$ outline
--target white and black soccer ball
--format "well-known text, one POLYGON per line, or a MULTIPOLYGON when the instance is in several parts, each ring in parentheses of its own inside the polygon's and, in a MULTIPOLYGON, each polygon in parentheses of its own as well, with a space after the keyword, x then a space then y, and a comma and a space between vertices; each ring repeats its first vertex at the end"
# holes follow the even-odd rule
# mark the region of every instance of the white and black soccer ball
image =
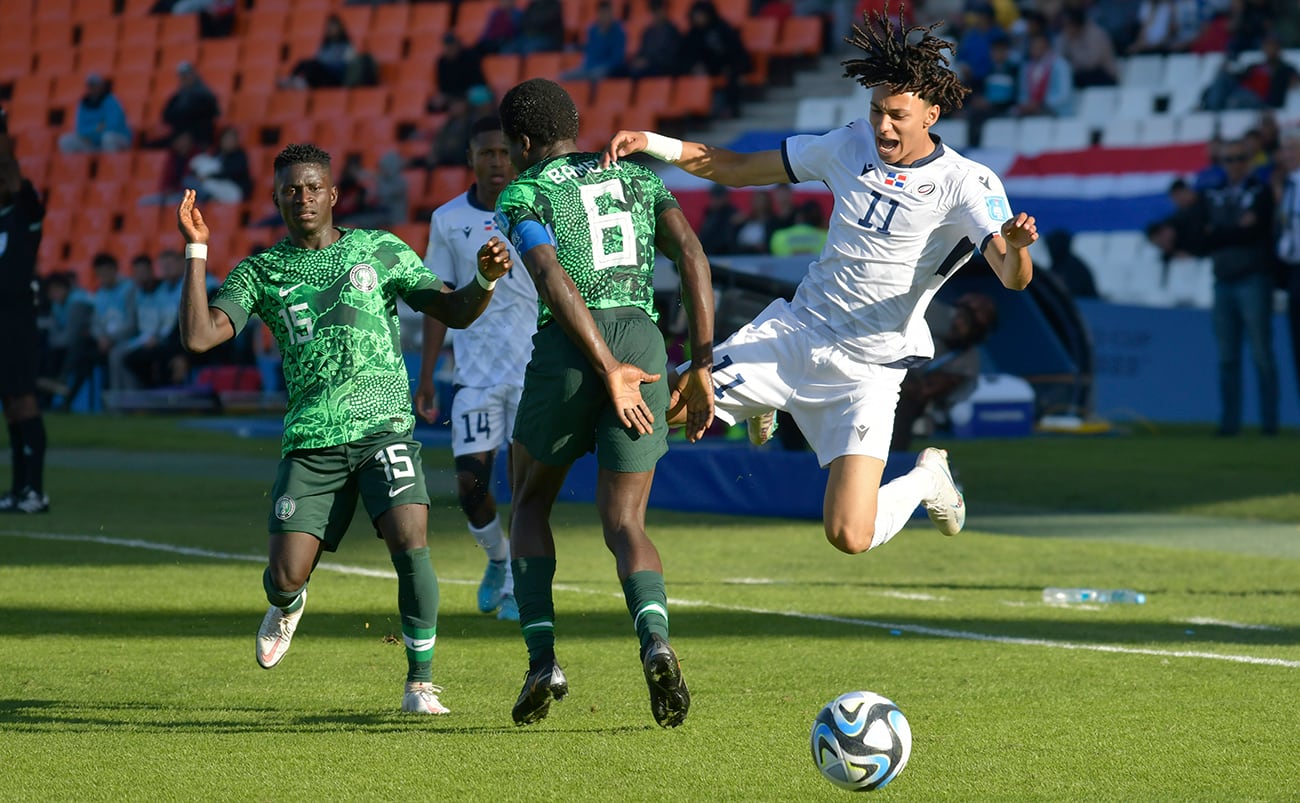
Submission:
POLYGON ((850 791, 868 791, 884 787, 902 772, 910 756, 912 741, 910 725, 901 710, 889 699, 869 691, 855 691, 840 696, 823 707, 816 717, 811 732, 811 746, 813 761, 823 776, 834 785, 850 791))

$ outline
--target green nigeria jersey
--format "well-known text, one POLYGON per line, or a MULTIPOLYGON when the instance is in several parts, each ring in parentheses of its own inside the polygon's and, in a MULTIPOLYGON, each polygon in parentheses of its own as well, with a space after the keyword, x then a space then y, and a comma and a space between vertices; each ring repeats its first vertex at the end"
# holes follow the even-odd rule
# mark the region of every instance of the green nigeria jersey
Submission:
MULTIPOLYGON (((570 153, 540 162, 524 171, 503 190, 497 201, 497 223, 522 255, 539 241, 527 232, 530 224, 542 225, 562 267, 568 273, 589 308, 638 307, 657 320, 653 303, 656 219, 664 210, 677 207, 677 202, 656 174, 635 162, 621 161, 601 170, 599 153, 570 153)), ((539 299, 539 328, 552 320, 552 311, 539 299)))
POLYGON ((237 334, 254 314, 268 326, 280 349, 289 402, 284 421, 283 451, 341 445, 384 430, 406 432, 413 428, 408 374, 401 354, 396 299, 399 295, 416 310, 422 308, 432 293, 440 292, 442 283, 404 242, 389 232, 342 228, 341 238, 323 250, 302 249, 284 239, 268 250, 240 261, 224 282, 210 305, 228 314, 237 334))

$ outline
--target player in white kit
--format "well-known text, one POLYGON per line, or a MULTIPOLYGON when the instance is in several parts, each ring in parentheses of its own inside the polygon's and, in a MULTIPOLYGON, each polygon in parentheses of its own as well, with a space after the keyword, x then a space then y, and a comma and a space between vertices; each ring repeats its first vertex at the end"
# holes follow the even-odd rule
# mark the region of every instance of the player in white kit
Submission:
MULTIPOLYGON (((455 393, 449 413, 459 500, 471 533, 489 558, 476 602, 483 613, 496 612, 499 619, 518 620, 509 563, 509 545, 504 535, 491 488, 495 455, 510 437, 522 389, 525 367, 530 357, 538 312, 537 291, 527 271, 511 271, 498 283, 492 302, 471 326, 456 332, 452 341, 455 393)), ((515 176, 498 118, 492 117, 477 121, 472 128, 468 161, 476 181, 467 192, 439 207, 432 215, 425 265, 454 288, 474 280, 477 249, 498 231, 493 216, 498 195, 515 176)), ((416 405, 417 412, 427 421, 435 424, 439 413, 433 381, 434 368, 447 335, 447 327, 425 315, 416 405)), ((511 258, 518 257, 511 245, 511 258)))
POLYGON ((965 523, 966 507, 949 471, 946 451, 924 449, 913 470, 881 487, 900 384, 908 367, 922 363, 935 353, 923 313, 941 286, 978 248, 1006 288, 1022 290, 1033 278, 1029 247, 1038 237, 1034 217, 1012 213, 1000 180, 987 168, 956 153, 928 131, 945 111, 959 108, 966 93, 943 52, 952 46, 925 28, 905 28, 870 12, 846 41, 864 51, 863 58, 844 61, 845 74, 872 90, 869 116, 822 135, 791 135, 779 149, 745 154, 647 132, 619 131, 604 154, 607 162, 641 150, 696 175, 732 187, 822 181, 835 196, 827 242, 790 302, 780 298, 714 350, 715 416, 731 423, 749 418, 751 441, 764 442, 775 428, 773 409, 789 411, 829 474, 823 509, 826 538, 842 552, 858 553, 885 543, 903 527, 918 504, 924 504, 933 522, 945 535, 955 535, 965 523))

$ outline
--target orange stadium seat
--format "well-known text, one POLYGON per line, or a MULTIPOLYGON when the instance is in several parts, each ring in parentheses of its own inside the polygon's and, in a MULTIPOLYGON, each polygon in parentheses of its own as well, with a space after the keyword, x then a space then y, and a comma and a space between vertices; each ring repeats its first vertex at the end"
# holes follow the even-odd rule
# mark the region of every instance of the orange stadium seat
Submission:
POLYGON ((491 13, 499 3, 495 0, 463 0, 459 3, 454 25, 454 30, 461 42, 467 46, 474 45, 482 34, 491 13))
POLYGON ((789 57, 810 57, 819 55, 822 51, 823 24, 821 18, 814 16, 798 16, 786 19, 782 25, 775 52, 778 55, 789 57))
MULTIPOLYGON (((369 33, 372 15, 372 8, 368 5, 351 5, 337 8, 331 12, 339 16, 348 35, 353 43, 358 43, 364 40, 369 33)), ((318 31, 316 35, 318 40, 320 35, 318 31)))
POLYGON ((113 0, 73 0, 71 14, 71 19, 83 26, 83 33, 87 23, 98 24, 113 16, 113 0))
POLYGON ((332 155, 336 161, 336 171, 340 169, 345 154, 364 150, 364 145, 353 141, 350 121, 343 119, 322 119, 315 121, 313 130, 308 140, 332 155))
MULTIPOLYGON (((152 44, 145 46, 138 44, 130 45, 123 43, 118 50, 115 74, 125 72, 149 71, 151 74, 156 68, 156 60, 157 54, 152 44)), ((152 85, 152 76, 148 82, 152 85)))
POLYGON ((780 20, 770 17, 760 17, 744 21, 740 27, 742 39, 750 53, 753 66, 750 72, 745 78, 746 82, 752 85, 762 86, 767 83, 768 75, 769 59, 777 50, 777 44, 780 31, 780 20))
POLYGON ((347 90, 346 105, 346 113, 355 119, 371 117, 382 117, 388 113, 389 89, 382 87, 360 87, 347 90))
POLYGON ((220 69, 237 70, 240 58, 241 44, 239 39, 231 37, 222 39, 202 39, 199 43, 197 57, 193 60, 201 76, 206 79, 210 72, 220 69))
POLYGON ((188 44, 193 47, 198 43, 198 26, 196 14, 185 14, 183 15, 166 15, 161 18, 158 39, 159 46, 165 46, 180 43, 188 44))
POLYGON ((409 246, 422 257, 427 247, 428 225, 424 223, 404 223, 387 227, 390 231, 409 246))
POLYGON ((275 89, 277 78, 281 71, 278 42, 272 45, 269 40, 261 42, 241 42, 241 50, 238 73, 238 86, 241 93, 250 92, 257 94, 268 93, 275 89))
POLYGON ((633 84, 632 79, 622 78, 604 78, 595 84, 591 101, 592 110, 603 109, 622 112, 630 107, 632 102, 633 84))
POLYGON ((151 54, 150 61, 154 60, 152 56, 157 40, 159 24, 159 16, 142 16, 140 17, 127 17, 122 20, 119 36, 119 43, 123 51, 147 52, 151 54))
POLYGON ((633 110, 637 113, 647 113, 653 115, 663 115, 672 110, 673 105, 672 94, 674 80, 670 77, 649 77, 639 79, 635 86, 633 96, 633 110))
POLYGON ((468 188, 473 179, 468 167, 450 166, 441 166, 433 169, 429 179, 429 200, 434 206, 439 206, 454 198, 468 188))
POLYGON ((352 118, 352 140, 363 144, 367 149, 381 154, 390 150, 397 148, 397 120, 389 115, 365 115, 352 118))
POLYGON ((73 109, 85 92, 85 81, 82 73, 76 72, 54 75, 47 98, 49 106, 62 107, 69 110, 73 109))
POLYGON ((316 138, 316 122, 310 118, 303 117, 294 119, 278 121, 277 125, 279 136, 277 143, 281 148, 292 143, 306 143, 313 142, 316 138))
POLYGON ((45 126, 48 122, 49 95, 52 78, 43 74, 27 74, 18 78, 14 82, 10 101, 5 104, 10 125, 14 127, 25 126, 45 126))
POLYGON ((304 29, 289 32, 282 40, 282 46, 286 51, 285 66, 290 69, 302 60, 313 58, 319 48, 321 39, 320 34, 315 31, 304 29))
POLYGON ((414 53, 418 50, 433 50, 444 32, 450 29, 451 3, 420 3, 412 5, 407 34, 411 52, 414 53))
POLYGON ((526 55, 522 64, 520 80, 527 80, 533 78, 541 78, 558 79, 563 69, 562 64, 562 54, 558 52, 537 52, 526 55))
POLYGON ((72 16, 73 5, 72 0, 41 0, 33 4, 35 8, 33 17, 37 22, 48 21, 62 22, 66 26, 68 21, 72 16))
POLYGON ((150 14, 152 9, 156 4, 156 0, 125 0, 122 12, 123 16, 130 18, 142 17, 150 14))
POLYGON ((120 20, 114 16, 79 25, 78 49, 82 49, 108 46, 119 47, 122 26, 120 20))
POLYGON ((96 155, 93 165, 93 171, 94 179, 99 182, 105 182, 120 186, 131 181, 134 156, 130 151, 116 153, 107 153, 96 155))
POLYGON ((714 0, 714 4, 719 16, 734 26, 740 26, 749 18, 750 4, 749 0, 714 0))
POLYGON ((95 72, 105 75, 113 75, 117 57, 117 47, 113 44, 81 47, 77 49, 76 70, 79 76, 83 76, 88 73, 95 72))
POLYGON ((0 48, 0 83, 8 82, 26 75, 31 71, 33 64, 33 47, 31 43, 32 34, 30 26, 23 24, 13 23, 12 41, 6 41, 4 48, 0 48))
POLYGON ((560 80, 558 82, 568 93, 576 105, 580 114, 586 111, 590 104, 592 90, 590 81, 586 80, 560 80))
POLYGON ((410 7, 406 4, 378 5, 374 10, 373 17, 370 24, 370 32, 372 36, 379 35, 389 38, 395 43, 400 43, 406 36, 411 14, 410 7))
POLYGON ((270 101, 263 112, 264 122, 275 123, 293 120, 304 119, 308 118, 309 92, 301 90, 293 90, 276 90, 270 96, 270 101))
POLYGON ((247 91, 238 92, 233 95, 224 110, 226 119, 231 122, 243 125, 255 125, 263 122, 263 116, 270 103, 271 94, 269 89, 261 92, 247 91))
POLYGON ((580 135, 578 141, 579 148, 584 151, 599 151, 604 149, 613 134, 620 129, 623 110, 610 107, 592 106, 581 119, 580 135))
POLYGON ((59 46, 41 48, 36 51, 36 71, 49 76, 64 74, 75 72, 75 49, 70 46, 59 45, 59 46))
POLYGON ((422 207, 429 207, 433 205, 429 200, 430 196, 428 191, 429 179, 429 171, 422 168, 411 168, 402 170, 402 176, 407 185, 409 204, 413 211, 422 207))
POLYGON ((64 20, 37 19, 31 29, 31 44, 38 51, 47 49, 60 48, 71 50, 74 46, 73 35, 74 29, 64 20))
POLYGON ((519 77, 523 59, 520 55, 510 54, 492 54, 484 57, 482 61, 482 67, 486 81, 495 94, 499 98, 510 88, 519 82, 519 77))
POLYGON ((309 97, 309 114, 313 119, 322 120, 329 120, 341 118, 345 115, 348 102, 348 94, 351 90, 340 88, 320 88, 310 90, 306 93, 309 97))
POLYGON ((713 92, 712 81, 708 75, 688 75, 675 78, 673 85, 673 107, 672 111, 692 115, 704 117, 711 113, 713 92))

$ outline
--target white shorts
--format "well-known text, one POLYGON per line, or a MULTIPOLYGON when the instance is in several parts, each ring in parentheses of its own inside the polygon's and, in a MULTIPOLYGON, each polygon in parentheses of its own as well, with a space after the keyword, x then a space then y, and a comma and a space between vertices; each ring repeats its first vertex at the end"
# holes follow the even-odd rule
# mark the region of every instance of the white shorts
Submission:
POLYGON ((457 389, 452 402, 450 420, 453 456, 458 456, 488 452, 495 453, 508 441, 511 436, 522 390, 521 386, 503 384, 489 387, 461 387, 457 389))
POLYGON ((906 369, 858 362, 794 317, 785 299, 776 299, 755 319, 714 348, 713 382, 717 417, 731 424, 773 409, 789 412, 824 467, 837 457, 853 454, 869 456, 884 460, 888 457, 900 387, 906 369))

